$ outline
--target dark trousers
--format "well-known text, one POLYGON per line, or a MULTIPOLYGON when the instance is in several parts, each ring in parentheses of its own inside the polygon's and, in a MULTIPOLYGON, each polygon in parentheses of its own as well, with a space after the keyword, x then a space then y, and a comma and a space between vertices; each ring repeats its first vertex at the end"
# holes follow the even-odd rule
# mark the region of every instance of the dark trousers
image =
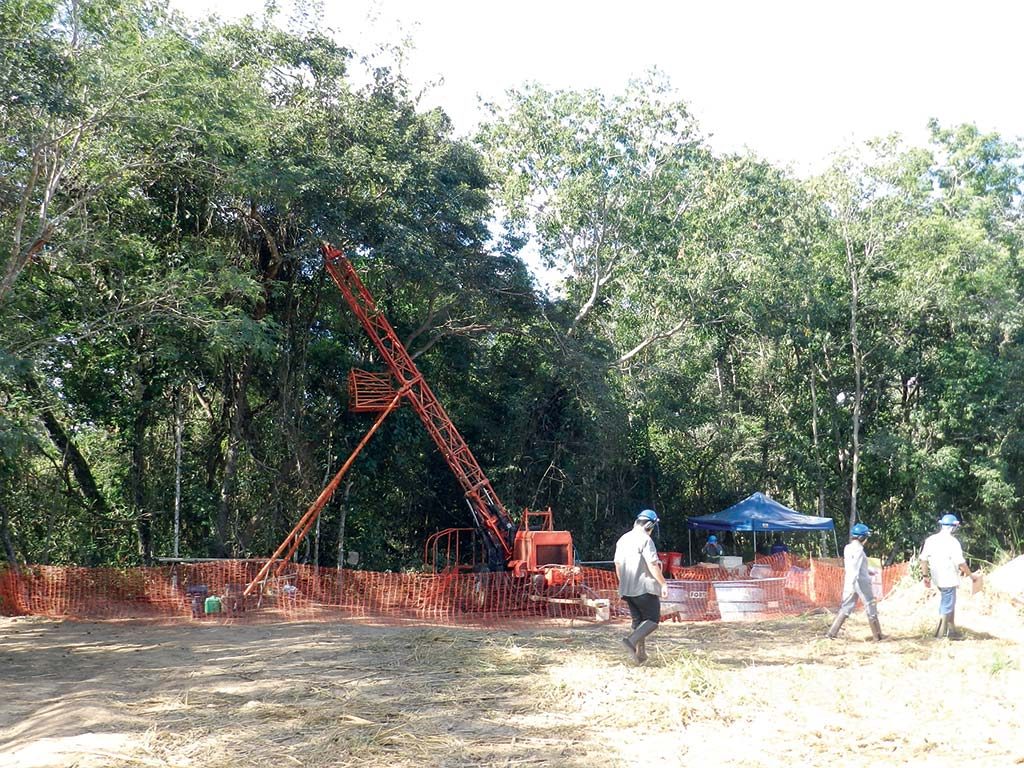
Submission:
POLYGON ((639 596, 631 596, 623 597, 629 607, 632 619, 632 628, 635 629, 644 621, 660 622, 660 596, 651 594, 644 594, 639 596))

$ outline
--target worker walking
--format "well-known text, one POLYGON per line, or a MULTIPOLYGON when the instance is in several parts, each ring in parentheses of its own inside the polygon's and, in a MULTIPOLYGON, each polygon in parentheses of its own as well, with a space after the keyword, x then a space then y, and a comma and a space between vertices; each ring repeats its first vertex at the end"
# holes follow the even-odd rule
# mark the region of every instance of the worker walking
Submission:
POLYGON ((667 597, 667 585, 651 534, 659 522, 657 514, 653 510, 647 509, 639 513, 631 530, 620 537, 616 545, 614 560, 619 586, 619 594, 628 605, 632 619, 632 632, 621 641, 639 665, 646 660, 645 638, 657 629, 660 619, 660 598, 667 597))
POLYGON ((926 539, 919 557, 925 586, 930 588, 932 579, 940 592, 939 615, 939 622, 934 633, 935 637, 947 637, 954 640, 961 639, 955 625, 955 611, 956 597, 960 573, 975 580, 980 577, 978 573, 972 573, 965 560, 960 542, 954 536, 959 527, 960 523, 955 515, 946 513, 939 521, 940 530, 926 539))
POLYGON ((874 639, 879 642, 883 638, 877 613, 877 607, 873 592, 869 567, 864 545, 871 532, 868 526, 862 523, 857 523, 851 528, 850 541, 844 548, 844 584, 842 601, 834 621, 827 633, 827 637, 832 638, 836 637, 845 621, 855 608, 858 598, 863 602, 874 639))

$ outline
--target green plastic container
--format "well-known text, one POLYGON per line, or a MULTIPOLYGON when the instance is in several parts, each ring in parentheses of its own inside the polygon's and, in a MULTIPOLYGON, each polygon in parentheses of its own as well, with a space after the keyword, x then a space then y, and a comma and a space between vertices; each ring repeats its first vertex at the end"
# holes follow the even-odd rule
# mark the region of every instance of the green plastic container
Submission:
POLYGON ((215 596, 210 596, 205 599, 204 609, 206 614, 221 613, 221 601, 219 597, 215 596))

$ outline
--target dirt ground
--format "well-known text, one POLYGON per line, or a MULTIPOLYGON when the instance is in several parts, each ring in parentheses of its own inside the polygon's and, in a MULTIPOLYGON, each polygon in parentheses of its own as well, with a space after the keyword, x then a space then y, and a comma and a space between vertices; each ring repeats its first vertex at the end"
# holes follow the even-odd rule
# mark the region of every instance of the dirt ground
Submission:
POLYGON ((887 640, 873 644, 863 614, 852 616, 836 642, 821 637, 832 617, 823 613, 752 623, 665 623, 648 642, 651 658, 645 667, 634 667, 620 646, 623 624, 515 632, 330 624, 232 625, 56 622, 37 618, 0 619, 0 765, 4 768, 65 768, 283 766, 580 766, 877 766, 998 767, 1024 764, 1020 705, 1024 698, 1024 624, 1019 606, 962 588, 958 617, 967 637, 959 642, 931 638, 937 599, 918 584, 903 586, 880 605, 887 640))

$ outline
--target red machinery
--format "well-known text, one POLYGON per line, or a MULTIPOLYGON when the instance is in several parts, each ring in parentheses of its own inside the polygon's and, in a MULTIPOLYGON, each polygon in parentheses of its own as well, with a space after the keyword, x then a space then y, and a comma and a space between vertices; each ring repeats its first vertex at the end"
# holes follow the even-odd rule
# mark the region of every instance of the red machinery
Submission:
MULTIPOLYGON (((517 577, 532 576, 537 586, 560 586, 572 581, 578 572, 574 565, 574 551, 570 532, 554 530, 551 510, 539 511, 524 510, 519 527, 515 525, 465 441, 428 385, 386 318, 378 308, 350 262, 338 249, 324 243, 321 247, 327 270, 379 353, 388 370, 387 374, 353 370, 348 374, 352 410, 359 412, 379 412, 380 416, 345 464, 306 513, 246 590, 249 595, 258 583, 266 578, 275 561, 281 558, 277 573, 281 573, 356 456, 387 415, 404 400, 410 404, 421 420, 462 487, 472 515, 475 531, 483 543, 487 570, 508 570, 517 577)), ((449 529, 433 535, 427 545, 427 560, 437 564, 441 550, 458 562, 461 536, 468 529, 449 529)))
POLYGON ((359 411, 380 411, 388 407, 396 392, 400 392, 418 415, 463 489, 473 517, 474 524, 484 543, 488 569, 495 570, 507 568, 517 575, 544 573, 548 582, 555 580, 575 564, 571 534, 567 531, 554 531, 551 511, 523 513, 521 526, 516 527, 464 439, 427 383, 369 292, 362 283, 349 259, 331 245, 323 244, 322 250, 327 270, 381 356, 390 375, 379 375, 353 370, 348 377, 353 409, 359 411), (541 521, 540 530, 534 530, 531 522, 541 521))

